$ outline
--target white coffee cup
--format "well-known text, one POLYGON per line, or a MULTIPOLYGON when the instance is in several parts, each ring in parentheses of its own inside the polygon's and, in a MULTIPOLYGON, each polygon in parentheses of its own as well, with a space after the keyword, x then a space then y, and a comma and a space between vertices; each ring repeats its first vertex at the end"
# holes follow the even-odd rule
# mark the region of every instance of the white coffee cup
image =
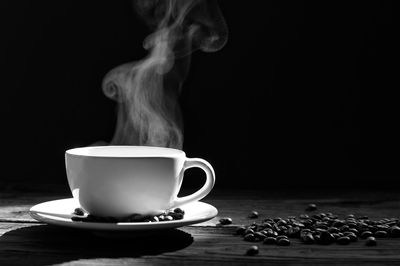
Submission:
POLYGON ((79 201, 80 206, 89 213, 97 216, 126 217, 134 213, 145 214, 158 214, 169 209, 204 198, 213 188, 215 181, 215 174, 213 168, 207 161, 197 158, 187 158, 185 153, 180 150, 168 148, 141 146, 94 146, 71 149, 66 151, 65 155, 67 176, 69 185, 74 198, 79 201), (177 197, 181 186, 185 170, 193 167, 198 167, 204 170, 206 174, 206 181, 202 188, 189 196, 177 197))

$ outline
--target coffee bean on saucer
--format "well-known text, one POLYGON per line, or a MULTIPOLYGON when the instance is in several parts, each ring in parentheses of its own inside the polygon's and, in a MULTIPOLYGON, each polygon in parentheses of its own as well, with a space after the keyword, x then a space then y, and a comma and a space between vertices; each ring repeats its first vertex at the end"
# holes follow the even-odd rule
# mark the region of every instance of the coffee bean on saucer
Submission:
POLYGON ((173 217, 169 215, 168 215, 166 216, 165 217, 165 221, 172 221, 173 219, 173 217))
POLYGON ((180 208, 176 208, 172 211, 175 213, 178 213, 184 215, 185 214, 184 210, 183 210, 180 208))
POLYGON ((221 225, 225 225, 232 224, 232 219, 228 217, 224 217, 226 218, 221 218, 219 221, 219 222, 221 225))
POLYGON ((81 208, 75 208, 74 212, 73 213, 74 215, 83 216, 85 215, 83 214, 85 214, 83 209, 81 208))
POLYGON ((255 219, 259 217, 259 213, 256 211, 252 211, 248 216, 248 218, 253 219, 255 219))
POLYGON ((85 217, 73 216, 71 218, 72 221, 79 222, 84 222, 86 218, 85 217))
POLYGON ((168 214, 172 217, 173 217, 174 220, 180 220, 184 218, 184 214, 182 213, 172 213, 168 214))
POLYGON ((246 255, 252 256, 257 254, 259 253, 259 249, 258 246, 252 246, 246 251, 246 255))

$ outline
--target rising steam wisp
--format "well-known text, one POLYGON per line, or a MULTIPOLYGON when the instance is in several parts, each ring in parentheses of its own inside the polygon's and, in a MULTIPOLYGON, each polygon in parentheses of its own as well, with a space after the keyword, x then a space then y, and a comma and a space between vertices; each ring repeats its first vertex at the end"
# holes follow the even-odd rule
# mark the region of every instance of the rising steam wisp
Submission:
POLYGON ((149 55, 144 60, 124 64, 113 69, 106 75, 103 81, 103 90, 106 96, 118 102, 118 115, 116 129, 111 144, 116 145, 140 145, 169 147, 181 149, 183 142, 183 127, 182 118, 178 101, 182 85, 190 63, 190 53, 197 49, 208 52, 216 51, 222 48, 227 40, 227 28, 224 20, 215 1, 185 0, 138 0, 133 3, 136 10, 150 28, 154 30, 144 41, 144 48, 149 50, 149 55))

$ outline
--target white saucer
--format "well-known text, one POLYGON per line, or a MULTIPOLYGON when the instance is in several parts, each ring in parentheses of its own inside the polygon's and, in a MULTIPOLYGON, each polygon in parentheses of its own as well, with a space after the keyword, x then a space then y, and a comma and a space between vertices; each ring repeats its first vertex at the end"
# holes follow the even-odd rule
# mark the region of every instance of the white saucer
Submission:
POLYGON ((203 222, 211 219, 218 215, 218 210, 213 206, 203 202, 195 202, 180 206, 185 212, 184 218, 180 220, 166 221, 160 222, 114 223, 86 222, 72 221, 70 218, 72 213, 76 208, 80 207, 78 202, 72 198, 68 198, 41 203, 32 207, 29 213, 31 217, 41 222, 54 225, 88 230, 93 231, 120 231, 141 232, 165 229, 170 229, 203 222))

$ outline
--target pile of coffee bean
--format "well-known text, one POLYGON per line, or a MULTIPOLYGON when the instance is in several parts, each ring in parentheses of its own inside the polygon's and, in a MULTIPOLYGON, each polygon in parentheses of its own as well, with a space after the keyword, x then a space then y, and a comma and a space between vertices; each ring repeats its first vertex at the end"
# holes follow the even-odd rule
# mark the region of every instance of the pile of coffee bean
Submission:
POLYGON ((180 220, 184 218, 185 211, 180 208, 177 208, 165 211, 164 213, 154 216, 137 214, 133 214, 123 218, 107 217, 101 217, 88 214, 81 208, 76 208, 72 214, 75 215, 71 217, 71 221, 88 222, 98 222, 107 223, 130 222, 162 222, 167 221, 180 220))
MULTIPOLYGON (((377 239, 391 237, 400 237, 400 220, 397 218, 386 218, 378 220, 373 220, 365 216, 357 216, 350 214, 343 218, 339 218, 338 216, 331 213, 317 213, 312 215, 306 214, 301 214, 298 216, 289 216, 285 219, 280 217, 263 219, 261 222, 254 222, 246 226, 241 226, 236 229, 236 234, 242 236, 244 241, 253 242, 261 242, 267 245, 275 244, 281 246, 288 246, 291 244, 290 239, 295 238, 300 239, 303 244, 312 244, 327 245, 335 243, 341 245, 347 245, 360 239, 365 240, 365 246, 373 246, 377 245, 377 239)), ((314 210, 315 208, 309 208, 314 210)))

